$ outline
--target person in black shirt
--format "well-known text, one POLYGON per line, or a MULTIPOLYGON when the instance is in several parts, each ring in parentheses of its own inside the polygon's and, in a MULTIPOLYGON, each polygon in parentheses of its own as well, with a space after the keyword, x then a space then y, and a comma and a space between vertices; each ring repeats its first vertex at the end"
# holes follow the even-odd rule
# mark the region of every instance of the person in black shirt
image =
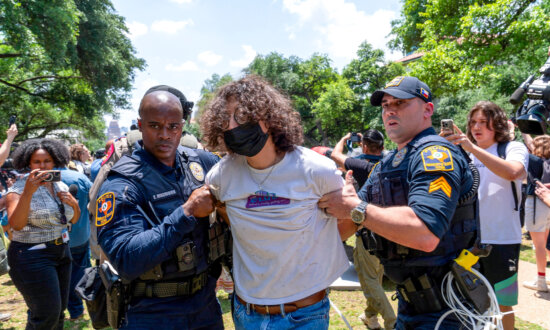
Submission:
POLYGON ((357 182, 358 188, 362 187, 375 164, 382 158, 382 152, 384 148, 384 137, 382 133, 373 129, 369 129, 362 134, 358 133, 358 134, 362 139, 361 146, 363 154, 355 158, 349 157, 343 154, 343 149, 347 142, 351 136, 351 132, 346 135, 337 143, 332 152, 331 157, 337 164, 339 167, 343 167, 346 171, 352 169, 354 178, 357 182))

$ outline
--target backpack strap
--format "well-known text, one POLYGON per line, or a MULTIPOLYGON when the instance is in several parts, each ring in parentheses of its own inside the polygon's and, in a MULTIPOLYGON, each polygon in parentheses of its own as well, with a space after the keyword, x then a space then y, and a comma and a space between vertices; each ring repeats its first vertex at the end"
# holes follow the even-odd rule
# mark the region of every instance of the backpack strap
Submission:
MULTIPOLYGON (((505 160, 506 158, 506 148, 509 142, 510 141, 507 141, 503 142, 499 142, 497 146, 497 153, 499 157, 505 160)), ((515 206, 514 210, 517 211, 519 210, 519 206, 517 193, 516 186, 514 181, 511 181, 511 187, 514 199, 515 206)))

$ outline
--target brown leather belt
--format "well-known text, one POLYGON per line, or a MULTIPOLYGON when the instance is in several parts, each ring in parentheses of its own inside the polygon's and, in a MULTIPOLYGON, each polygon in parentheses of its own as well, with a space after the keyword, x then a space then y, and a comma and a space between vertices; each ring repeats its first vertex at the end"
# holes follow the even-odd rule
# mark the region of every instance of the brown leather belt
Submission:
MULTIPOLYGON (((301 308, 305 307, 310 306, 317 303, 323 299, 326 294, 326 290, 322 290, 307 297, 293 302, 284 304, 284 313, 288 313, 293 312, 301 308)), ((256 312, 260 314, 266 315, 272 315, 281 314, 281 305, 263 305, 249 304, 250 308, 256 312)), ((240 303, 246 306, 247 302, 242 299, 236 294, 236 297, 240 303)))

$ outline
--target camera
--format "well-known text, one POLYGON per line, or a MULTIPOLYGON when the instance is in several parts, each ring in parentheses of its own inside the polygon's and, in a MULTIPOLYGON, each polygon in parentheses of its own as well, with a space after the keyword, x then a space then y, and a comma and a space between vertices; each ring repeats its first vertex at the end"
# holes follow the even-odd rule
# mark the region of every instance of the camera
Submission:
POLYGON ((361 138, 358 134, 357 132, 353 132, 352 131, 351 136, 349 140, 353 143, 357 143, 361 142, 361 138))
POLYGON ((540 77, 535 80, 535 74, 528 77, 516 90, 510 98, 510 103, 515 104, 519 104, 524 94, 528 97, 519 108, 512 119, 513 122, 518 125, 519 129, 522 133, 528 134, 541 135, 546 133, 550 111, 550 56, 543 66, 539 69, 540 77))
POLYGON ((41 171, 41 173, 46 172, 48 173, 42 181, 45 182, 56 182, 61 181, 61 174, 59 170, 49 170, 47 171, 41 171))
POLYGON ((9 123, 8 127, 11 127, 16 121, 17 117, 14 115, 12 115, 12 117, 11 115, 9 119, 9 123))

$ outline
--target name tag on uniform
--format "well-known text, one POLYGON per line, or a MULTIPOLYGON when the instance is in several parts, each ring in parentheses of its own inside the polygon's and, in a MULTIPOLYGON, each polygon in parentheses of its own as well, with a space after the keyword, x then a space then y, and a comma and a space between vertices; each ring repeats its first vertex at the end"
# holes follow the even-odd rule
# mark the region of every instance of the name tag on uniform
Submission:
POLYGON ((63 243, 67 243, 69 240, 69 234, 67 229, 64 229, 62 232, 62 237, 63 243))

